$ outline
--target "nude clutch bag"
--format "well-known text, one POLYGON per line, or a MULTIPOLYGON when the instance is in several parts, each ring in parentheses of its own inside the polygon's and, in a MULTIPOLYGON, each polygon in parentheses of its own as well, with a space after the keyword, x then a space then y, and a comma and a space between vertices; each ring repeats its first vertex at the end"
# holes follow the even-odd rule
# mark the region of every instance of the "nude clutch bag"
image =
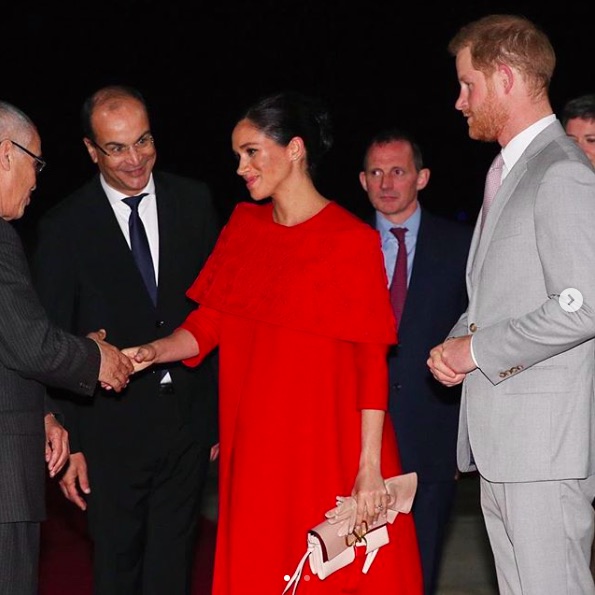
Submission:
POLYGON ((356 511, 356 503, 354 497, 337 497, 337 506, 325 513, 326 520, 309 530, 307 534, 307 548, 294 573, 283 590, 284 595, 292 586, 294 595, 307 559, 312 573, 322 579, 353 562, 356 556, 355 547, 365 547, 366 558, 362 569, 362 573, 367 573, 380 548, 390 542, 386 524, 395 522, 398 513, 410 513, 417 487, 417 474, 414 472, 386 479, 385 484, 391 499, 387 512, 377 523, 368 528, 364 527, 361 535, 354 532, 349 532, 349 528, 354 526, 356 511))

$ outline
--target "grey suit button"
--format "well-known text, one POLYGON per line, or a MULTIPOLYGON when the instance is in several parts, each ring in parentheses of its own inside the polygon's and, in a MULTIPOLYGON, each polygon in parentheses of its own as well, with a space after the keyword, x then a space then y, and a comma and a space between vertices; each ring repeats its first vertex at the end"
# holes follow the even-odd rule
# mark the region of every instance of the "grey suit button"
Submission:
POLYGON ((471 333, 477 332, 476 331, 478 327, 475 323, 471 323, 469 326, 469 329, 471 333))
POLYGON ((158 328, 162 327, 165 323, 165 321, 161 320, 157 320, 155 324, 156 328, 158 328))

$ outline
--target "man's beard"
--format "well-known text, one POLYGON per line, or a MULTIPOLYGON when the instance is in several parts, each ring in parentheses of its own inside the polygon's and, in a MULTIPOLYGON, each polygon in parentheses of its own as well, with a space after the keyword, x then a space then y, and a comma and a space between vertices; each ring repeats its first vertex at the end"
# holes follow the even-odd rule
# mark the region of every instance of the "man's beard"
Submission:
POLYGON ((473 139, 488 142, 496 141, 507 120, 507 115, 503 108, 498 104, 494 93, 490 90, 487 95, 485 104, 472 113, 473 120, 469 127, 469 136, 473 139))

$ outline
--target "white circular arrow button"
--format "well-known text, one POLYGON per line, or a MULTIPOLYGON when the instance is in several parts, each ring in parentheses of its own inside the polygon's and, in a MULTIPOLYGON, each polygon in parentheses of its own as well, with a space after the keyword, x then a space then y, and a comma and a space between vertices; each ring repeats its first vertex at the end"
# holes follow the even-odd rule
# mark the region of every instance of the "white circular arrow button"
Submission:
POLYGON ((558 299, 560 305, 563 310, 567 312, 575 312, 579 310, 583 304, 583 297, 580 291, 574 288, 568 288, 563 290, 558 299))

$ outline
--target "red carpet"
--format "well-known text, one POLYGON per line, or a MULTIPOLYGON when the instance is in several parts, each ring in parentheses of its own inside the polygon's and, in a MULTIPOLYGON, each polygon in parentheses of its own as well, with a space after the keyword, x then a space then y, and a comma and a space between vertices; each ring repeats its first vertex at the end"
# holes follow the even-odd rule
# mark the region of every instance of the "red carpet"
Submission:
MULTIPOLYGON (((70 502, 65 499, 54 482, 48 482, 47 496, 48 510, 48 517, 41 527, 40 586, 39 595, 92 595, 91 554, 92 545, 87 534, 85 514, 70 502)), ((192 595, 209 595, 211 590, 212 572, 216 527, 215 523, 203 517, 199 525, 199 536, 196 552, 192 595)))

